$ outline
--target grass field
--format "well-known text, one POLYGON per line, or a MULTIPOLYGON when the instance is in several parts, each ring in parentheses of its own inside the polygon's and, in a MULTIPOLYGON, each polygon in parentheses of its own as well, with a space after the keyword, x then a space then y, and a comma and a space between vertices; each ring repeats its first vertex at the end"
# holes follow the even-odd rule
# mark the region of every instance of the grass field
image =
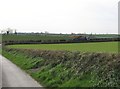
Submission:
POLYGON ((22 49, 20 48, 25 49, 35 49, 50 50, 62 50, 75 51, 90 52, 102 52, 117 53, 118 51, 118 43, 120 43, 120 42, 95 42, 93 43, 78 43, 64 44, 25 44, 19 45, 21 44, 17 45, 9 45, 6 47, 11 48, 17 48, 22 49))
MULTIPOLYGON (((54 35, 50 34, 44 35, 46 34, 24 34, 20 35, 10 34, 8 35, 1 35, 3 36, 0 35, 1 38, 2 36, 2 41, 26 41, 31 40, 35 41, 42 40, 44 41, 49 40, 64 40, 62 39, 67 40, 71 40, 72 38, 70 37, 75 35, 67 34, 56 34, 54 35)), ((115 38, 119 36, 116 34, 94 34, 92 35, 96 38, 115 38)), ((89 36, 91 34, 86 34, 86 36, 89 36)))
POLYGON ((35 35, 37 34, 29 35, 31 34, 24 35, 26 34, 22 35, 17 35, 11 34, 9 35, 2 35, 2 41, 23 41, 34 40, 32 41, 42 40, 46 41, 47 40, 60 40, 64 39, 67 40, 71 39, 71 37, 70 39, 68 35, 35 35))

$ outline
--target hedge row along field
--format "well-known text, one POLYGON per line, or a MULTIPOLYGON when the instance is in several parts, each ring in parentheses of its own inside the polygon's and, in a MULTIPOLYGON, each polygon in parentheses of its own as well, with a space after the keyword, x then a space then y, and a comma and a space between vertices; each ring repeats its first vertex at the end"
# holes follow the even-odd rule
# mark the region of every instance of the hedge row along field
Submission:
POLYGON ((46 87, 89 87, 120 87, 120 59, 119 61, 120 55, 116 53, 101 53, 89 52, 69 51, 63 51, 47 50, 27 49, 16 49, 4 48, 3 51, 3 55, 9 59, 14 63, 19 66, 26 71, 35 79, 41 84, 46 87))
POLYGON ((118 53, 118 44, 120 44, 120 42, 95 42, 91 43, 76 43, 62 44, 28 44, 14 45, 10 45, 6 46, 9 48, 24 49, 34 49, 49 50, 62 50, 75 51, 90 52, 101 52, 114 53, 118 53))

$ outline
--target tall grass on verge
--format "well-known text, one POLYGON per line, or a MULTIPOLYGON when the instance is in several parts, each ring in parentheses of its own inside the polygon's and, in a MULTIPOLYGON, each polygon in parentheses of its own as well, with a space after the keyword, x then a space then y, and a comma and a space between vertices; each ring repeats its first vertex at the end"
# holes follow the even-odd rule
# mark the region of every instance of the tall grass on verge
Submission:
POLYGON ((44 86, 47 87, 120 87, 120 56, 119 54, 109 53, 91 53, 87 52, 71 51, 57 51, 43 50, 23 49, 9 49, 7 48, 3 50, 3 55, 9 59, 14 63, 19 66, 23 69, 27 71, 31 76, 44 86))

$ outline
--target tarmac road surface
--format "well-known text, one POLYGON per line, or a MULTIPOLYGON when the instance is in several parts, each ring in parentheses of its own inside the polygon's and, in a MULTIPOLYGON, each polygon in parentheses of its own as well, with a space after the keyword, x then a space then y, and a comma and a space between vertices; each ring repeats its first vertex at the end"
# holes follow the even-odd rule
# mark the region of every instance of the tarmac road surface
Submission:
POLYGON ((43 87, 39 84, 26 73, 19 68, 14 64, 7 59, 1 55, 0 56, 0 70, 1 68, 2 66, 2 71, 1 69, 0 74, 0 77, 1 76, 1 75, 2 73, 2 76, 2 80, 1 78, 1 77, 0 78, 2 81, 2 87, 43 87), (2 72, 1 71, 3 72, 1 73, 2 72))
POLYGON ((2 88, 2 56, 0 56, 0 89, 2 88))

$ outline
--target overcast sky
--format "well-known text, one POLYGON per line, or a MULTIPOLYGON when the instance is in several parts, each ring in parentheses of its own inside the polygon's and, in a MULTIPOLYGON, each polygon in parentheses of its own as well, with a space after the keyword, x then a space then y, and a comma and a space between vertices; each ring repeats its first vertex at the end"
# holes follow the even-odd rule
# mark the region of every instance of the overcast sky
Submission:
POLYGON ((53 33, 72 33, 70 32, 77 33, 118 33, 118 1, 120 0, 0 0, 0 29, 10 28, 17 29, 17 31, 22 32, 43 32, 47 31, 53 33))

